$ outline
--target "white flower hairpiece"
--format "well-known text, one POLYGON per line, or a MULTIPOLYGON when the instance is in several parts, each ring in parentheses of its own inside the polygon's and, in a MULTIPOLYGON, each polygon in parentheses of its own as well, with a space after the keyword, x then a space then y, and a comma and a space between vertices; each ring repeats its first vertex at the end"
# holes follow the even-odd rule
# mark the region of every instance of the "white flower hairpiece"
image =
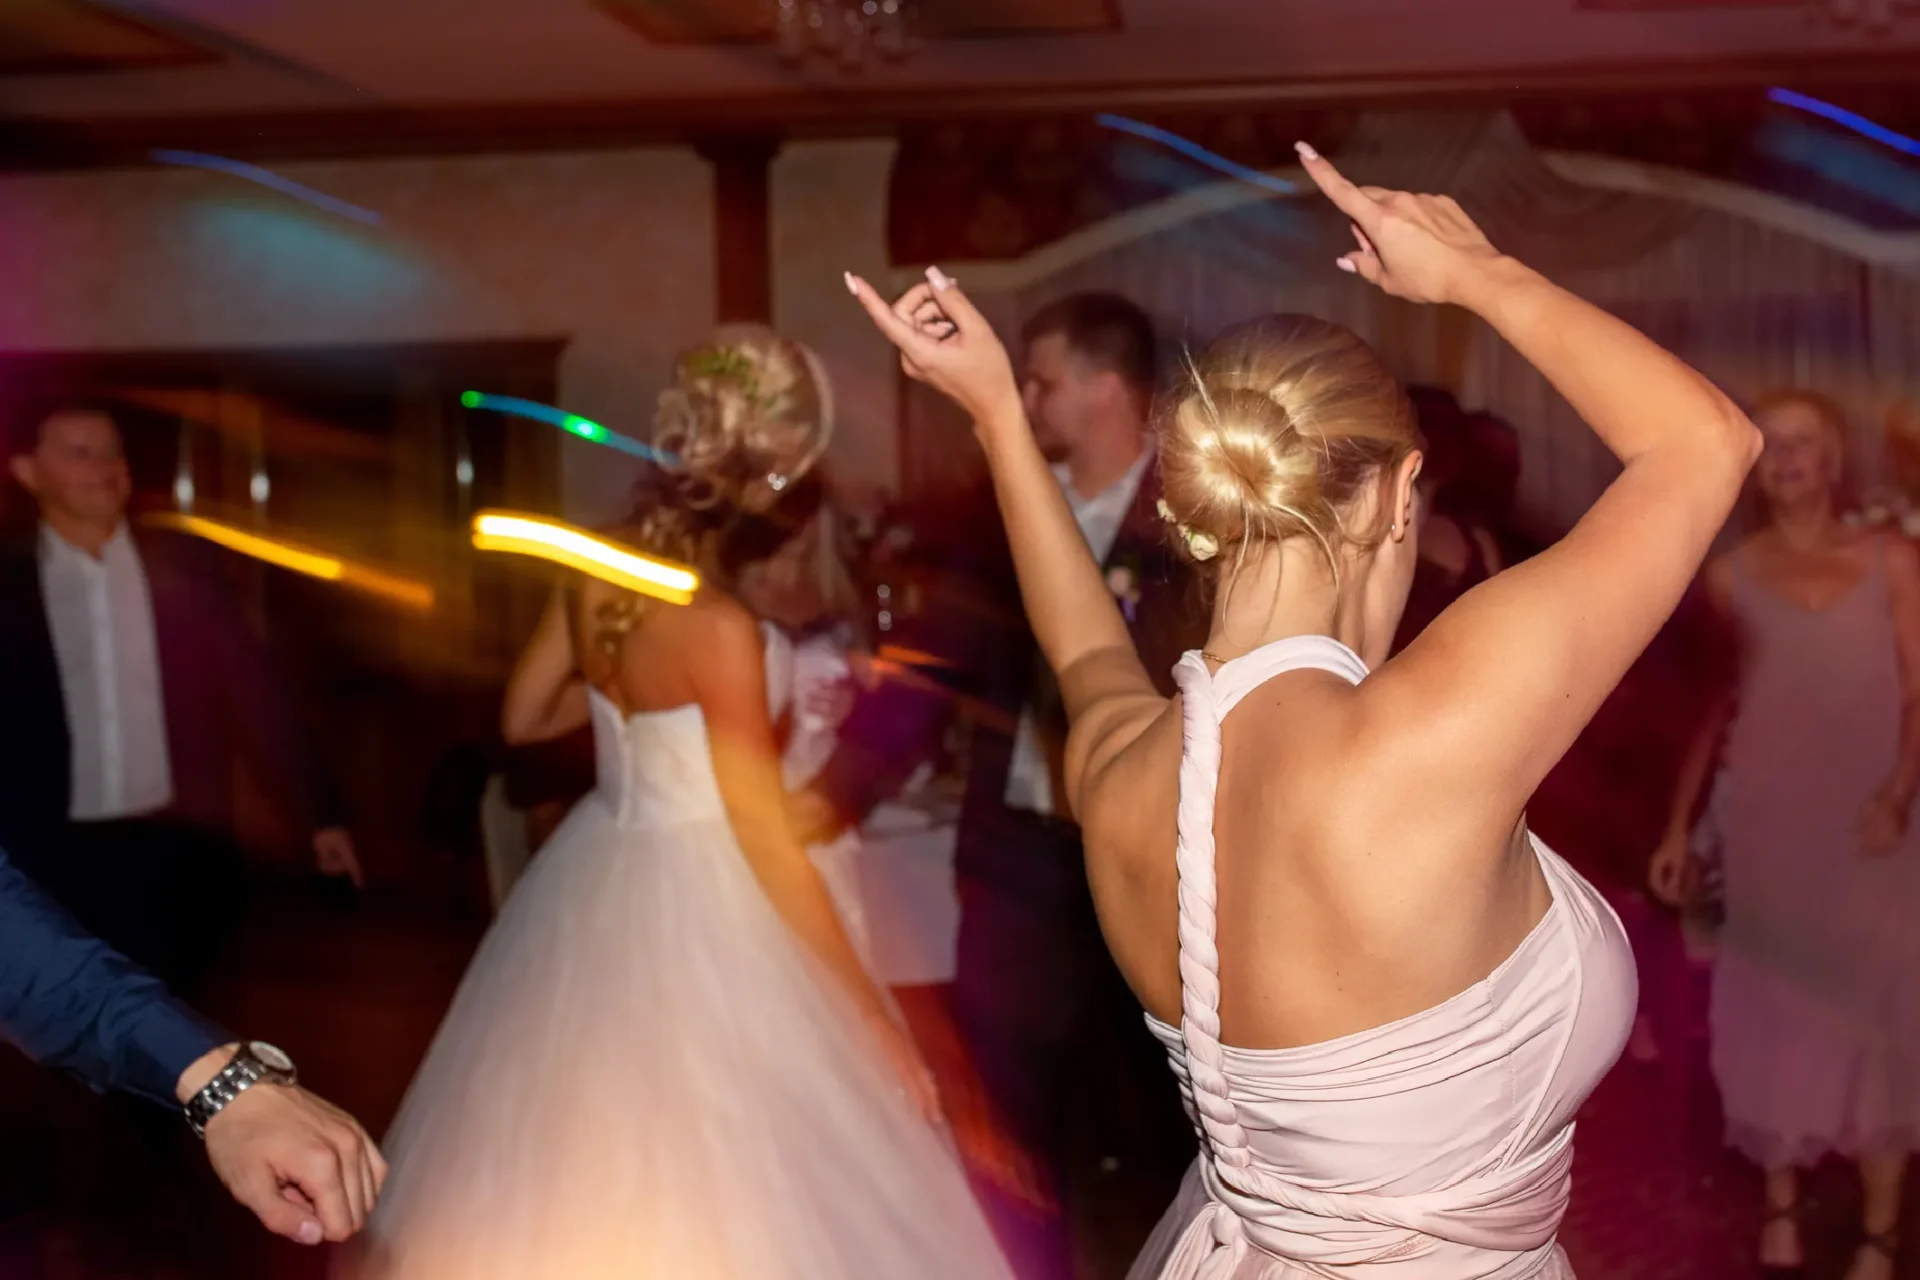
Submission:
POLYGON ((1218 541, 1207 533, 1195 531, 1185 524, 1178 521, 1165 499, 1159 499, 1156 504, 1157 512, 1164 521, 1174 525, 1185 542, 1192 557, 1197 561, 1206 561, 1215 557, 1219 551, 1218 541))

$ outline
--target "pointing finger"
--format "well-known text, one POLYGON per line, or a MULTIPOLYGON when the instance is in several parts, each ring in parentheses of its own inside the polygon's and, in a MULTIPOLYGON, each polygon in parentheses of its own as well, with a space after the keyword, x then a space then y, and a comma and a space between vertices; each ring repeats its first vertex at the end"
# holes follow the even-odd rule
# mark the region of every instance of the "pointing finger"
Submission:
POLYGON ((900 350, 904 358, 915 362, 923 361, 932 354, 937 344, 917 331, 911 322, 898 316, 879 296, 865 280, 848 272, 845 277, 848 288, 883 334, 900 350))
POLYGON ((928 268, 927 275, 942 309, 960 333, 969 335, 984 330, 990 331, 990 325, 955 281, 935 265, 928 268))
POLYGON ((1357 187, 1307 143, 1296 143, 1296 149, 1309 176, 1334 205, 1364 229, 1370 229, 1377 224, 1380 212, 1377 202, 1357 187))

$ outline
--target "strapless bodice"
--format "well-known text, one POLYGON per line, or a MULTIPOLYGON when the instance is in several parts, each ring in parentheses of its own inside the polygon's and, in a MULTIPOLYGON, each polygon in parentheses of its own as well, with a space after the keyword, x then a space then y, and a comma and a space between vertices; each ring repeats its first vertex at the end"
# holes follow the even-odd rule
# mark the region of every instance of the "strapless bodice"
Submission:
POLYGON ((1246 655, 1213 674, 1192 654, 1177 669, 1186 721, 1179 832, 1183 1026, 1178 1030, 1149 1017, 1149 1027, 1167 1049, 1202 1138, 1207 1208, 1189 1226, 1163 1276, 1262 1275, 1241 1265, 1262 1253, 1274 1261, 1273 1275, 1391 1276, 1396 1280, 1512 1280, 1543 1275, 1559 1264, 1554 1238, 1569 1195, 1574 1113, 1618 1056, 1631 1023, 1637 987, 1631 953, 1618 919, 1599 894, 1550 849, 1533 842, 1553 903, 1519 947, 1485 979, 1437 1006, 1385 1025, 1315 1045, 1279 1050, 1243 1050, 1218 1043, 1218 955, 1214 946, 1213 791, 1218 772, 1220 722, 1245 693, 1283 671, 1307 667, 1336 671, 1356 683, 1367 673, 1357 657, 1328 637, 1301 637, 1246 655))
MULTIPOLYGON (((697 704, 626 714, 597 688, 588 691, 596 758, 596 795, 610 808, 618 825, 634 828, 656 828, 688 822, 727 820, 714 769, 705 715, 697 704)), ((781 632, 764 622, 761 627, 770 716, 778 718, 790 697, 793 674, 793 650, 781 632)))
POLYGON ((713 766, 704 714, 696 704, 626 715, 598 690, 589 691, 596 756, 596 793, 621 827, 653 829, 689 822, 727 820, 713 766))

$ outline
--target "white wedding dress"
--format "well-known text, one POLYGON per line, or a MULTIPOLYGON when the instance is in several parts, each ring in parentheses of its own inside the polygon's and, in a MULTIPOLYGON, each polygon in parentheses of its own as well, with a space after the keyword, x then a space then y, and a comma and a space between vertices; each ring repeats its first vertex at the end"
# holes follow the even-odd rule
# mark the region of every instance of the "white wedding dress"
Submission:
POLYGON ((695 706, 623 717, 606 698, 591 695, 599 780, 533 861, 476 955, 385 1144, 393 1168, 368 1233, 370 1272, 410 1280, 834 1280, 1009 1277, 949 1142, 913 1110, 836 980, 798 943, 761 889, 732 833, 714 775, 702 712, 695 706))

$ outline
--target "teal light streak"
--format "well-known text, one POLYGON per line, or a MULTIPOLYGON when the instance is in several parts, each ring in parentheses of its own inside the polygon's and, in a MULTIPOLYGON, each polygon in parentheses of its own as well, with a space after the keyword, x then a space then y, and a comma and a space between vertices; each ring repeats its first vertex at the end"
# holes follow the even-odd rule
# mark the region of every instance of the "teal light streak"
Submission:
POLYGON ((517 397, 492 395, 470 390, 460 395, 460 404, 469 409, 484 409, 545 422, 580 438, 615 449, 626 454, 670 466, 678 465, 677 458, 622 434, 611 431, 600 423, 553 407, 517 397))

